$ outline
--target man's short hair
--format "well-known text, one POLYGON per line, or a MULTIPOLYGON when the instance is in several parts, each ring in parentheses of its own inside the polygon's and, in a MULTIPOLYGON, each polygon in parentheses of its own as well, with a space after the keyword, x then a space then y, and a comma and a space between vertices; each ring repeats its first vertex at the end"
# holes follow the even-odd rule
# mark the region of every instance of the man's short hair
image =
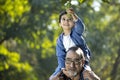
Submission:
POLYGON ((84 54, 81 48, 80 47, 72 46, 74 47, 70 47, 67 52, 72 51, 73 51, 81 57, 79 58, 85 60, 84 54))

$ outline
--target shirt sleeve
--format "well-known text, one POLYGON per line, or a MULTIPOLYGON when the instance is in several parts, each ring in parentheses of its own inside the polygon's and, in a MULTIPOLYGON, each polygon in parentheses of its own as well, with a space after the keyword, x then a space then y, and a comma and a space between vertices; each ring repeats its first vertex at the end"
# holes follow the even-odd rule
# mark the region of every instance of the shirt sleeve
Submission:
POLYGON ((75 22, 75 25, 72 30, 71 35, 72 40, 74 41, 76 45, 80 47, 83 51, 85 55, 86 59, 86 61, 90 62, 89 61, 91 56, 91 52, 86 43, 86 41, 85 41, 83 36, 82 36, 85 29, 85 28, 84 24, 80 18, 75 22))
POLYGON ((75 20, 75 24, 74 28, 77 33, 81 35, 82 35, 85 29, 85 26, 81 19, 79 18, 76 22, 75 20))
POLYGON ((60 73, 60 71, 62 70, 60 69, 65 67, 65 57, 66 53, 64 47, 62 43, 62 40, 61 42, 59 38, 57 41, 56 49, 56 53, 58 64, 58 65, 54 73, 55 76, 59 71, 60 73))

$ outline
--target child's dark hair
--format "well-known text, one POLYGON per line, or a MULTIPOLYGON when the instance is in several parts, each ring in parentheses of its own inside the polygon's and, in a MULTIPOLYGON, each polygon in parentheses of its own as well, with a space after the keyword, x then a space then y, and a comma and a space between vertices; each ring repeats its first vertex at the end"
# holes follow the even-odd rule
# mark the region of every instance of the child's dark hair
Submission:
POLYGON ((59 23, 60 23, 62 15, 67 14, 67 12, 65 10, 61 12, 59 16, 59 23))

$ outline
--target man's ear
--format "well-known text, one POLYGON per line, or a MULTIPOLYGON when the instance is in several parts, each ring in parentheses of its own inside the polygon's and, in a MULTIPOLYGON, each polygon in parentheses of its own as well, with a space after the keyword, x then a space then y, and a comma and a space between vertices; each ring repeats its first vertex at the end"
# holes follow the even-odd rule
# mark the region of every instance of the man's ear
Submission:
POLYGON ((83 58, 82 60, 82 65, 84 65, 85 64, 85 60, 83 58))

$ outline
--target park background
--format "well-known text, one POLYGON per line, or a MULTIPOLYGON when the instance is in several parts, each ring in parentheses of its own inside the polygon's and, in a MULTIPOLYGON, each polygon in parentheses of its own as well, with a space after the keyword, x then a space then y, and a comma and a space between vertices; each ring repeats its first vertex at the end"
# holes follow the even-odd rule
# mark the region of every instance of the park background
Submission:
MULTIPOLYGON (((62 30, 59 25, 58 20, 58 16, 61 11, 65 8, 64 4, 65 4, 67 0, 0 0, 0 80, 48 80, 49 77, 54 71, 57 66, 56 52, 55 49, 56 44, 56 40, 58 36, 62 31, 62 30)), ((72 6, 74 9, 77 15, 82 19, 86 26, 84 34, 83 34, 85 38, 86 42, 91 50, 92 54, 91 62, 90 63, 91 67, 96 74, 102 79, 100 80, 120 80, 120 0, 72 0, 72 6)))

